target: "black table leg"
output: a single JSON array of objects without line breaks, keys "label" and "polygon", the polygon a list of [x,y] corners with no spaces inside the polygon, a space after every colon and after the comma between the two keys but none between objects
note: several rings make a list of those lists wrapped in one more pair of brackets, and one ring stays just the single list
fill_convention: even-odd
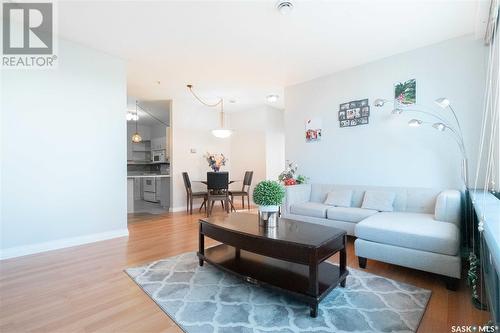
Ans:
[{"label": "black table leg", "polygon": [[318,303],[316,303],[311,305],[310,306],[310,316],[314,318],[316,318],[318,314]]},{"label": "black table leg", "polygon": [[[343,247],[340,251],[340,267],[339,274],[343,274],[344,271],[345,273],[346,267],[346,240],[347,236],[344,236]],[[343,287],[345,287],[347,277],[343,277],[345,278],[340,282],[340,286]]]},{"label": "black table leg", "polygon": [[[200,222],[199,229],[199,256],[204,256],[204,235],[202,232],[202,225]],[[203,264],[204,260],[200,257],[199,258],[199,266],[203,266]]]},{"label": "black table leg", "polygon": [[239,248],[235,248],[235,258],[238,259],[240,258],[241,254],[241,252]]},{"label": "black table leg", "polygon": [[[310,291],[313,296],[317,297],[319,292],[318,271],[319,267],[318,266],[317,254],[313,252],[310,256],[309,265],[309,287]],[[313,302],[315,303],[311,304],[310,315],[312,317],[316,317],[318,312],[318,302]]]}]

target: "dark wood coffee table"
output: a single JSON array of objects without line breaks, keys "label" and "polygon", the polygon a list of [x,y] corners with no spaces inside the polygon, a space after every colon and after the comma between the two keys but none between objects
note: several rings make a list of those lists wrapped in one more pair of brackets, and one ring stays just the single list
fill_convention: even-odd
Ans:
[{"label": "dark wood coffee table", "polygon": [[[224,217],[214,217],[199,219],[199,263],[201,267],[205,261],[221,269],[234,274],[250,283],[267,287],[297,298],[309,304],[311,308],[310,315],[316,318],[319,303],[329,292],[339,284],[344,287],[348,272],[346,268],[346,232],[337,228],[280,218],[277,228],[272,232],[258,226],[258,216],[250,213],[233,213]],[[223,243],[210,248],[204,249],[204,236],[206,236]],[[337,265],[324,261],[339,251],[341,264]]]}]

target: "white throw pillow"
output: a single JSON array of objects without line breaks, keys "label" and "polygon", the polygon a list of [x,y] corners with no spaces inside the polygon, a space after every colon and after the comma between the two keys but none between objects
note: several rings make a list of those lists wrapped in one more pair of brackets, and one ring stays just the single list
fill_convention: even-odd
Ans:
[{"label": "white throw pillow", "polygon": [[353,194],[352,190],[336,190],[328,193],[325,201],[324,204],[327,205],[342,207],[351,207],[351,203],[352,195]]},{"label": "white throw pillow", "polygon": [[361,208],[371,209],[386,212],[391,212],[394,210],[393,205],[395,198],[395,193],[391,192],[379,191],[365,191],[363,202]]}]

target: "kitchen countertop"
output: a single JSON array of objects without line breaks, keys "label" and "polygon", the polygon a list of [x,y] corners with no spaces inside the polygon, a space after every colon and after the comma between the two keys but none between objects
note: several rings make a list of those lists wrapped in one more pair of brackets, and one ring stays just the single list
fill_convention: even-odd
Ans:
[{"label": "kitchen countertop", "polygon": [[128,180],[129,179],[138,178],[170,178],[170,175],[166,174],[139,174],[135,175],[127,175]]}]

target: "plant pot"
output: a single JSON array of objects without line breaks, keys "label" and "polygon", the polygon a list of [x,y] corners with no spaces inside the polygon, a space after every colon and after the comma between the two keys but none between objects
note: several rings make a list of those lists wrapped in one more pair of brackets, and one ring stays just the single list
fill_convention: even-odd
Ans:
[{"label": "plant pot", "polygon": [[266,228],[276,228],[277,226],[279,216],[278,215],[279,210],[279,206],[275,205],[270,205],[272,206],[259,206],[259,226]]}]

